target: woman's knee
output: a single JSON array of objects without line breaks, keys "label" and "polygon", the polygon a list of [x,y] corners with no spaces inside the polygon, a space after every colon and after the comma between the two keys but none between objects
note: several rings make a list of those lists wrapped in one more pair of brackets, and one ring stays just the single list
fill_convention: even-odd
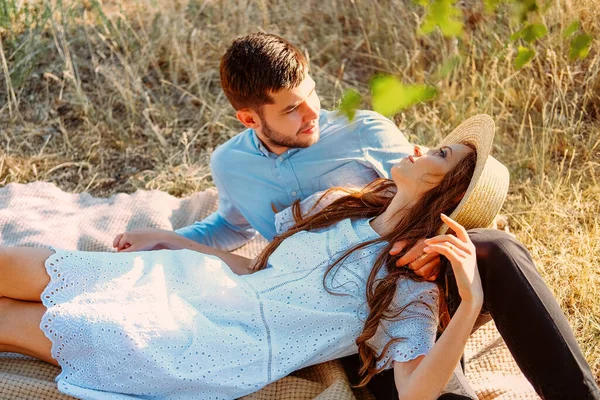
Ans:
[{"label": "woman's knee", "polygon": [[45,248],[23,247],[0,247],[0,296],[10,297],[18,300],[33,301],[40,302],[40,295],[50,281],[50,278],[46,271],[45,260],[55,252]]},{"label": "woman's knee", "polygon": [[40,303],[17,300],[5,297],[0,297],[0,344],[6,347],[11,347],[20,349],[19,353],[35,357],[53,364],[57,365],[55,360],[51,357],[51,343],[39,327],[46,308]]}]

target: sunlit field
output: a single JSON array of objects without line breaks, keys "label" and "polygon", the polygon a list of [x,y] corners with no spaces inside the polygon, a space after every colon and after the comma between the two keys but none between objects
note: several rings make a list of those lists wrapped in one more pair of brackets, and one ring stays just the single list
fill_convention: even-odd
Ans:
[{"label": "sunlit field", "polygon": [[[439,32],[425,36],[416,34],[424,9],[412,1],[318,0],[165,1],[161,0],[52,2],[0,0],[0,184],[48,181],[69,192],[88,192],[96,196],[156,188],[183,197],[212,186],[208,160],[213,149],[242,130],[219,86],[218,60],[233,38],[258,30],[280,34],[303,49],[310,57],[312,75],[324,108],[336,108],[346,90],[353,88],[364,95],[362,108],[369,108],[369,80],[378,73],[392,74],[407,83],[425,83],[438,87],[436,99],[401,110],[393,119],[413,143],[432,145],[464,119],[479,112],[492,115],[498,125],[493,154],[508,166],[512,179],[509,195],[502,212],[506,220],[501,224],[529,248],[540,271],[566,313],[595,376],[600,381],[600,59],[600,0],[555,0],[539,18],[548,28],[548,34],[534,45],[537,55],[520,70],[513,66],[518,45],[508,37],[519,28],[504,6],[489,14],[478,1],[462,1],[464,34],[459,40],[444,38]],[[589,54],[582,60],[569,61],[569,40],[562,32],[575,19],[581,22],[580,30],[594,37]],[[462,55],[456,68],[440,73],[440,66],[455,55]]]}]

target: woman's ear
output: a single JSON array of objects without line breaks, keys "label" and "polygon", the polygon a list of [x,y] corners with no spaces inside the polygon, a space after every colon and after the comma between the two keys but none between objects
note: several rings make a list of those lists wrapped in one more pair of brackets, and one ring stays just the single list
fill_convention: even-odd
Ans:
[{"label": "woman's ear", "polygon": [[261,127],[260,120],[257,113],[249,108],[244,108],[236,111],[236,116],[241,123],[248,128],[257,129]]}]

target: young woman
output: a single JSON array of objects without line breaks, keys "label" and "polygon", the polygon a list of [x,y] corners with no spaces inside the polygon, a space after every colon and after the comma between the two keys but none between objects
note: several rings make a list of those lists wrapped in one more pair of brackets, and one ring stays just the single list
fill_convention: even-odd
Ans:
[{"label": "young woman", "polygon": [[[251,393],[300,368],[358,352],[363,362],[364,385],[382,369],[393,368],[400,399],[436,399],[459,360],[483,301],[474,248],[464,228],[489,225],[504,200],[508,184],[508,170],[489,155],[494,128],[489,116],[476,116],[462,123],[434,150],[415,149],[414,153],[393,167],[390,180],[379,179],[361,190],[349,190],[327,205],[328,193],[307,211],[297,202],[287,212],[295,217],[289,229],[273,240],[255,260],[212,249],[167,232],[162,245],[170,250],[136,253],[100,253],[27,248],[2,248],[0,256],[0,349],[32,356],[63,367],[57,381],[60,391],[85,399],[233,399]],[[395,268],[396,256],[388,255],[392,244],[405,239],[408,248],[421,238],[429,238],[427,251],[441,254],[451,260],[462,302],[440,338],[434,343],[441,309],[437,284],[421,281],[409,270]],[[456,236],[443,233],[449,226]]]}]

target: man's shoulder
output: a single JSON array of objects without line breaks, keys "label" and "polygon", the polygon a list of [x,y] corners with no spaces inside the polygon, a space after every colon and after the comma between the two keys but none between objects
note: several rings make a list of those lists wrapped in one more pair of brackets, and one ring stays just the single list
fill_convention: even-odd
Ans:
[{"label": "man's shoulder", "polygon": [[246,129],[216,147],[211,156],[211,166],[215,166],[225,161],[230,158],[229,155],[233,152],[238,154],[243,153],[250,153],[256,148],[253,144],[253,137],[251,129]]},{"label": "man's shoulder", "polygon": [[388,118],[374,111],[368,110],[357,110],[356,112],[355,119],[359,125],[365,128],[369,128],[373,127],[375,128],[379,128],[383,126],[397,128],[396,124]]},{"label": "man's shoulder", "polygon": [[336,110],[324,110],[321,116],[323,125],[330,126],[340,126],[359,125],[364,124],[370,121],[379,121],[394,124],[391,120],[374,111],[368,110],[357,110],[353,119],[351,120],[344,114]]},{"label": "man's shoulder", "polygon": [[357,110],[353,119],[351,120],[345,115],[335,110],[331,111],[325,111],[321,117],[321,132],[326,135],[332,133],[360,134],[367,130],[384,128],[391,129],[398,129],[393,121],[374,111],[368,110]]},{"label": "man's shoulder", "polygon": [[356,113],[355,118],[360,121],[363,121],[371,119],[374,120],[379,120],[388,122],[392,123],[392,121],[388,118],[384,116],[383,115],[371,110],[356,110]]},{"label": "man's shoulder", "polygon": [[394,141],[401,140],[403,143],[406,139],[393,121],[376,112],[368,110],[357,110],[354,117],[351,121],[344,115],[336,111],[328,111],[326,115],[321,129],[323,138],[329,135],[338,135],[346,137],[354,137],[362,142]]}]

